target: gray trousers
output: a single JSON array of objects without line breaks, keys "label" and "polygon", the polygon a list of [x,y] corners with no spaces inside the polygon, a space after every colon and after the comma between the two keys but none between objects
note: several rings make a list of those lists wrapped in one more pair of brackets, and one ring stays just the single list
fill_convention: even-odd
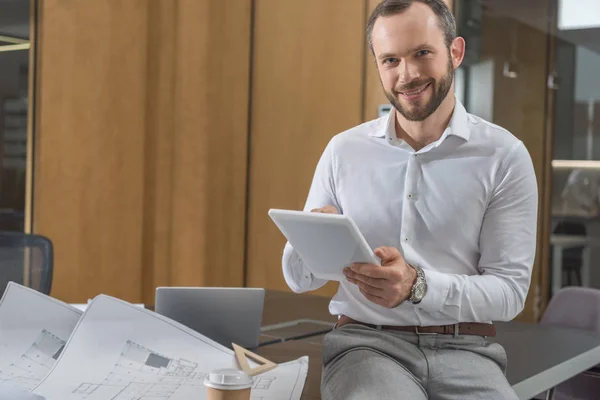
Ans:
[{"label": "gray trousers", "polygon": [[334,330],[326,335],[323,346],[323,359],[324,367],[321,385],[322,400],[349,400],[360,399],[395,400],[399,399],[416,400],[428,399],[435,400],[513,400],[518,398],[505,377],[507,361],[504,349],[499,344],[488,341],[485,337],[468,335],[454,337],[453,335],[418,335],[414,333],[375,329],[360,325],[348,324]]}]

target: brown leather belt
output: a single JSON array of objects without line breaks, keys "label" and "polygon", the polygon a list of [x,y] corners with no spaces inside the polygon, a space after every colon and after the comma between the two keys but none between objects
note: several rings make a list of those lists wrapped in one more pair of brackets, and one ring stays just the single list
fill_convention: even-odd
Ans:
[{"label": "brown leather belt", "polygon": [[458,332],[455,334],[466,335],[488,336],[492,337],[496,335],[496,329],[493,324],[479,323],[461,323],[454,325],[430,326],[393,326],[369,324],[354,320],[352,318],[342,315],[339,319],[336,325],[336,328],[349,324],[358,324],[370,327],[375,329],[392,330],[410,332],[418,334],[441,334],[454,335],[455,333],[456,326],[458,326]]}]

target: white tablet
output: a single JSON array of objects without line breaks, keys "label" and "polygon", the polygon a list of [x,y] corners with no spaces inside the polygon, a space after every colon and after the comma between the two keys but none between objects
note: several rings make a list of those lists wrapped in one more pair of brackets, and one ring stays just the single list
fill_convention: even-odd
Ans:
[{"label": "white tablet", "polygon": [[268,214],[299,255],[305,265],[315,277],[328,280],[345,281],[345,277],[343,273],[343,268],[353,263],[368,263],[380,265],[380,261],[375,255],[353,221],[349,217],[342,215],[297,211],[270,209]]}]

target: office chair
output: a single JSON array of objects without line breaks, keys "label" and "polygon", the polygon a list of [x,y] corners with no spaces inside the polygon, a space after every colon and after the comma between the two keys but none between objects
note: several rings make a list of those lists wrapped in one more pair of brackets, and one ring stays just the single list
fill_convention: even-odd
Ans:
[{"label": "office chair", "polygon": [[[581,275],[581,270],[583,262],[583,256],[584,246],[579,246],[566,249],[563,251],[562,262],[563,282],[565,282],[566,286],[581,286],[582,282]],[[586,236],[587,233],[584,224],[570,221],[561,221],[554,230],[553,234],[560,234],[578,236]]]},{"label": "office chair", "polygon": [[51,290],[53,271],[53,246],[51,241],[44,236],[14,232],[0,232],[0,297],[1,297],[10,281],[32,288],[44,294],[49,295]]},{"label": "office chair", "polygon": [[[560,290],[551,300],[540,322],[541,325],[549,325],[586,330],[600,335],[600,289],[577,287],[567,287]],[[600,391],[600,364],[587,371],[568,380],[554,389],[554,400],[560,400],[583,399],[598,400]]]}]

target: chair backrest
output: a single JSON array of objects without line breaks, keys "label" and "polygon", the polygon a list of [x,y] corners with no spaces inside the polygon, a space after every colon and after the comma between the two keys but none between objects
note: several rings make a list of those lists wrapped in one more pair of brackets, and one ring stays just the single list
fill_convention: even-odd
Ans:
[{"label": "chair backrest", "polygon": [[11,232],[0,232],[0,298],[9,282],[12,281],[27,286],[45,294],[50,294],[53,272],[53,246],[51,241],[46,237],[39,235]]},{"label": "chair backrest", "polygon": [[600,289],[581,287],[566,287],[557,292],[551,300],[539,324],[543,324],[582,329],[598,333],[600,335]]}]

